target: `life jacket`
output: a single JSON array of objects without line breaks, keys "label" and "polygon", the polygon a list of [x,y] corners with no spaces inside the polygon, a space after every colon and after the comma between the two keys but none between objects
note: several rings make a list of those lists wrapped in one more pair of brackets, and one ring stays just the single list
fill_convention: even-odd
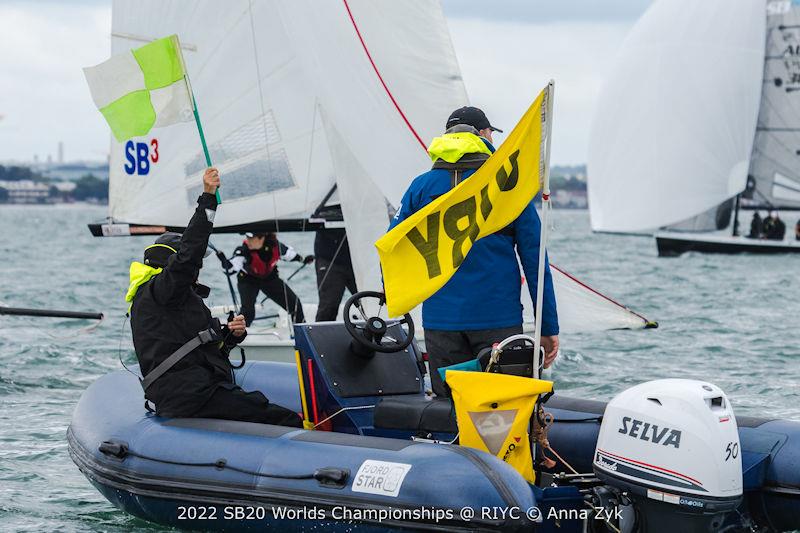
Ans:
[{"label": "life jacket", "polygon": [[124,300],[129,303],[129,312],[134,298],[140,287],[154,276],[162,272],[163,268],[155,268],[137,261],[131,263],[129,271],[129,287]]},{"label": "life jacket", "polygon": [[[443,135],[439,137],[434,138],[428,148],[428,153],[434,163],[438,160],[442,160],[448,163],[455,163],[468,154],[485,154],[487,157],[481,159],[485,160],[492,152],[478,135],[474,128],[469,127],[469,129],[456,126]],[[463,129],[468,131],[458,131]]]},{"label": "life jacket", "polygon": [[[450,129],[444,135],[434,138],[428,148],[429,155],[433,161],[432,170],[442,169],[450,172],[451,180],[451,189],[456,187],[463,180],[465,171],[478,169],[491,156],[492,152],[471,126],[457,125]],[[499,234],[515,237],[513,224],[510,224],[497,232]]]},{"label": "life jacket", "polygon": [[271,245],[267,251],[272,253],[266,261],[262,256],[263,250],[251,250],[247,249],[247,243],[245,239],[244,246],[249,252],[249,259],[247,267],[247,273],[252,276],[260,278],[266,277],[273,272],[275,266],[280,258],[280,247],[276,241],[268,241]]}]

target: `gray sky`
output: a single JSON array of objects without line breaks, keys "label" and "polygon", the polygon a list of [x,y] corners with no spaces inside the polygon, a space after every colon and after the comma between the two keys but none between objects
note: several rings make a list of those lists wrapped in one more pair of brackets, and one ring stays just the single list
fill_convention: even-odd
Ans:
[{"label": "gray sky", "polygon": [[[550,77],[556,80],[555,116],[552,160],[554,164],[585,163],[588,138],[588,126],[600,84],[628,30],[649,4],[649,0],[442,0],[471,102],[484,109],[492,122],[509,131]],[[64,142],[66,159],[102,159],[108,154],[108,129],[91,100],[81,69],[109,58],[110,0],[36,1],[0,0],[0,116],[0,161],[31,160],[36,153],[43,161],[49,153],[55,158],[59,140]]]}]

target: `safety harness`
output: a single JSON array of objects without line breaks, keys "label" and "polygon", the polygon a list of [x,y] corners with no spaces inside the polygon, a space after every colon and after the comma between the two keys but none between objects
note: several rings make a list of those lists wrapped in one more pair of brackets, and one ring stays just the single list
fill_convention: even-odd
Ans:
[{"label": "safety harness", "polygon": [[149,386],[196,348],[202,345],[221,341],[220,335],[211,327],[200,332],[194,337],[184,344],[148,373],[140,380],[143,390],[146,392]]}]

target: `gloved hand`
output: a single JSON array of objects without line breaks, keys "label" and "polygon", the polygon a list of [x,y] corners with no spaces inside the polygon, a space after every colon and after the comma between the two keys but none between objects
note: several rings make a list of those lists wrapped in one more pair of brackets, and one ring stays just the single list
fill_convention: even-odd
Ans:
[{"label": "gloved hand", "polygon": [[216,254],[217,258],[219,259],[224,270],[229,271],[233,268],[233,264],[230,261],[225,255],[222,251],[217,251]]},{"label": "gloved hand", "polygon": [[307,264],[313,263],[315,259],[314,255],[307,255],[302,261],[304,265]]}]

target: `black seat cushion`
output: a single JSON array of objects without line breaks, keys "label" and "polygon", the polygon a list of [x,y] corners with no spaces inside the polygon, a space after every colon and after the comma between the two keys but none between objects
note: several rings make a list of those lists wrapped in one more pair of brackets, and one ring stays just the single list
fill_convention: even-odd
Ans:
[{"label": "black seat cushion", "polygon": [[401,397],[385,397],[380,400],[374,409],[374,427],[384,429],[406,430],[418,432],[435,433],[449,433],[454,434],[458,432],[453,404],[451,399],[437,397],[429,400],[420,395]]}]

